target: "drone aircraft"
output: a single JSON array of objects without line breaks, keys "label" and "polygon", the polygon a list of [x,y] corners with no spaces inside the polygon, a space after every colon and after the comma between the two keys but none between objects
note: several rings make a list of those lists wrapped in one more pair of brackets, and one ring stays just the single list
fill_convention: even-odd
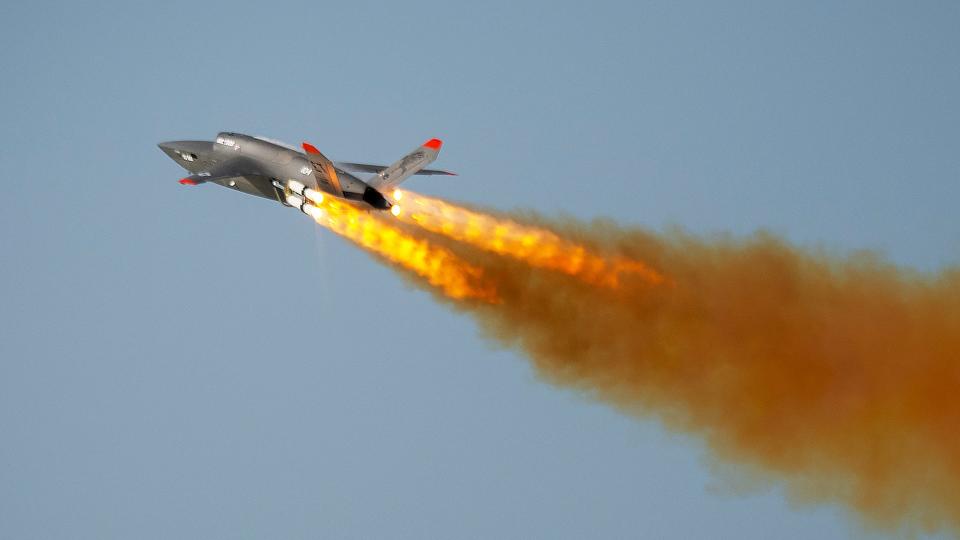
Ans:
[{"label": "drone aircraft", "polygon": [[[171,141],[158,144],[159,148],[191,174],[179,180],[182,185],[216,184],[245,193],[270,199],[301,210],[312,201],[320,201],[325,196],[333,196],[370,209],[399,211],[395,204],[399,194],[395,191],[398,185],[412,175],[454,175],[450,171],[423,169],[437,158],[443,142],[435,138],[427,141],[390,166],[345,162],[333,162],[308,143],[302,143],[303,151],[277,140],[222,131],[214,141]],[[354,174],[374,173],[363,181]]]}]

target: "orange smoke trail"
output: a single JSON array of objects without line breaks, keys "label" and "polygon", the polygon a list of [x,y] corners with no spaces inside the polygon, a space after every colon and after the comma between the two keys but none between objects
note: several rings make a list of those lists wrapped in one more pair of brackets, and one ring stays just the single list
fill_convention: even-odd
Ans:
[{"label": "orange smoke trail", "polygon": [[[441,263],[472,268],[497,289],[497,303],[455,302],[478,319],[488,337],[526,352],[544,379],[584,391],[631,413],[656,416],[671,428],[702,435],[714,455],[748,473],[783,483],[797,501],[838,501],[858,511],[870,524],[904,530],[960,529],[960,269],[947,269],[936,275],[921,275],[867,256],[837,258],[808,253],[764,234],[742,241],[709,241],[681,234],[660,235],[603,224],[564,222],[518,225],[520,231],[557,231],[537,238],[527,252],[496,248],[496,240],[509,245],[515,238],[487,226],[503,220],[474,213],[480,225],[466,226],[440,206],[445,221],[412,217],[406,226],[410,234],[456,252]],[[605,262],[596,279],[586,279],[581,266],[565,266],[547,255],[532,255],[541,239],[548,246],[579,246],[605,260],[641,261],[671,286],[652,286],[645,275],[621,274],[616,290],[605,285],[615,270]],[[470,297],[417,272],[438,295]]]},{"label": "orange smoke trail", "polygon": [[423,278],[432,286],[441,290],[447,297],[457,300],[471,299],[493,302],[497,300],[496,292],[489,282],[484,282],[481,269],[465,263],[448,250],[431,244],[428,240],[416,238],[349,204],[330,198],[325,198],[315,205],[309,205],[303,208],[317,223]]},{"label": "orange smoke trail", "polygon": [[620,274],[629,273],[640,275],[652,284],[663,283],[663,277],[643,263],[619,257],[611,259],[600,257],[583,246],[563,239],[547,229],[519,224],[514,220],[497,218],[412,192],[396,190],[393,196],[398,199],[398,207],[394,215],[403,222],[415,224],[425,229],[491,252],[515,258],[535,267],[548,269],[576,276],[588,282],[615,288],[620,284]]}]

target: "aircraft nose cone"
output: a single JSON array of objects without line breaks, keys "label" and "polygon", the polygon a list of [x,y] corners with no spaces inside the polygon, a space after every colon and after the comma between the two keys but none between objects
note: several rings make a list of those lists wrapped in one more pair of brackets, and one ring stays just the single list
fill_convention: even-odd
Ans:
[{"label": "aircraft nose cone", "polygon": [[157,145],[168,157],[175,160],[179,160],[184,149],[184,145],[176,141],[159,142]]},{"label": "aircraft nose cone", "polygon": [[165,142],[156,144],[160,150],[171,159],[180,163],[182,162],[181,146],[173,141]]}]

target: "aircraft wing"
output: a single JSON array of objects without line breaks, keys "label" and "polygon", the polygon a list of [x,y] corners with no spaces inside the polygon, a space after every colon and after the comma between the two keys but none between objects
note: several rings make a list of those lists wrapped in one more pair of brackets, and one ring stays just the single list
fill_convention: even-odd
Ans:
[{"label": "aircraft wing", "polygon": [[196,172],[186,177],[180,179],[179,183],[183,185],[197,185],[208,182],[212,182],[223,184],[231,180],[238,180],[242,178],[244,172],[251,172],[250,168],[243,168],[246,164],[244,158],[236,158],[219,164],[214,164],[210,167]]},{"label": "aircraft wing", "polygon": [[427,165],[436,159],[442,145],[442,141],[438,139],[431,139],[416,148],[398,161],[378,173],[367,183],[372,187],[380,192],[393,188],[410,176],[421,170]]},{"label": "aircraft wing", "polygon": [[[378,174],[389,167],[385,165],[367,164],[348,162],[334,162],[335,167],[343,170],[355,172]],[[456,176],[456,173],[444,170],[432,169],[422,169],[414,173],[416,175],[445,175]]]},{"label": "aircraft wing", "polygon": [[251,160],[241,156],[216,164],[205,170],[200,170],[186,177],[180,179],[179,183],[183,185],[197,185],[209,182],[250,194],[282,201],[276,190],[272,185],[269,177],[262,174],[257,168],[257,164]]}]

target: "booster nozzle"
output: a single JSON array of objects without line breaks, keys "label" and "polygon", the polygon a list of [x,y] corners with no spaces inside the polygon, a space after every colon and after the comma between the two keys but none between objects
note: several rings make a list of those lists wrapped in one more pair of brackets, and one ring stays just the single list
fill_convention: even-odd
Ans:
[{"label": "booster nozzle", "polygon": [[293,194],[288,194],[285,199],[286,203],[291,206],[296,208],[301,209],[305,202],[303,198],[297,195]]},{"label": "booster nozzle", "polygon": [[287,180],[287,186],[290,190],[299,195],[303,195],[304,190],[306,186],[302,183],[298,181],[294,180]]},{"label": "booster nozzle", "polygon": [[310,188],[305,188],[302,193],[305,198],[316,204],[320,204],[323,203],[324,197],[323,193],[319,192]]}]

